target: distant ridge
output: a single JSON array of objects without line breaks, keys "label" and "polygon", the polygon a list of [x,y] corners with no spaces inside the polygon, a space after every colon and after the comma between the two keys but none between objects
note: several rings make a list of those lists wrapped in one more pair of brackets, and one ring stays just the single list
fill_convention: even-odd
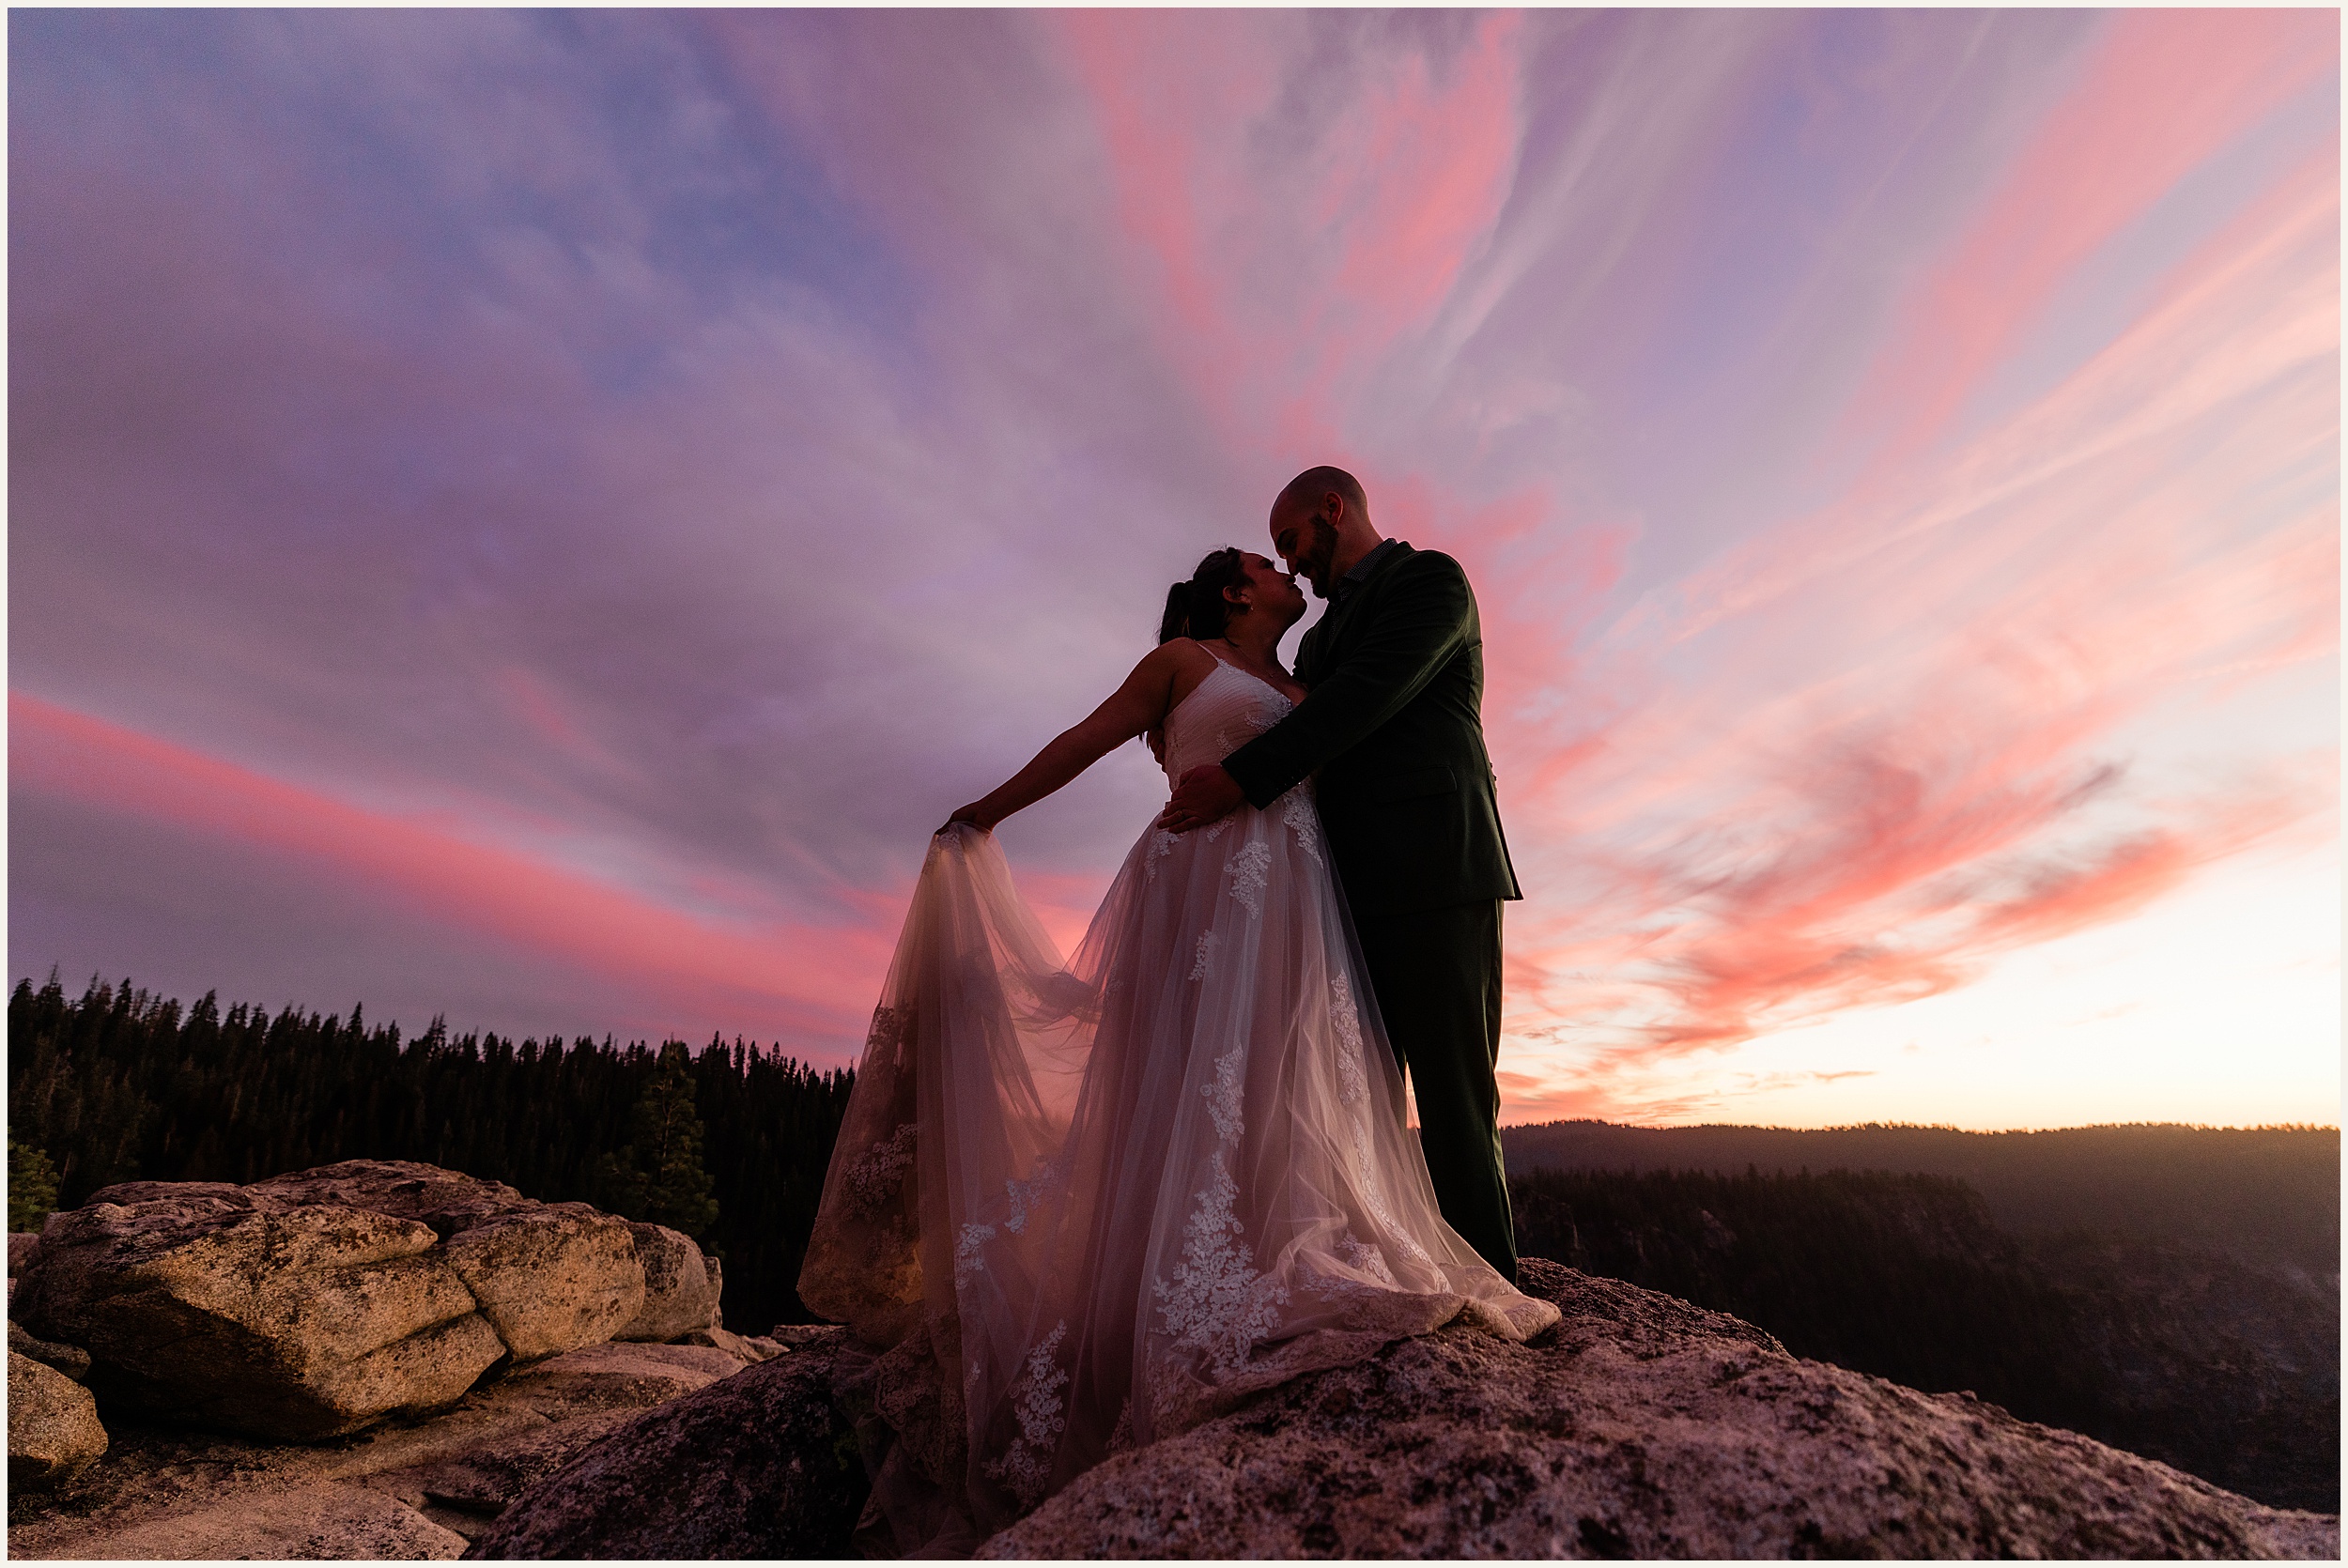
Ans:
[{"label": "distant ridge", "polygon": [[2021,1235],[2084,1229],[2201,1244],[2260,1261],[2286,1263],[2320,1275],[2337,1275],[2340,1252],[2340,1151],[2338,1127],[2302,1125],[2237,1129],[2144,1123],[2102,1125],[2038,1131],[1981,1132],[1916,1124],[1871,1124],[1819,1130],[1719,1125],[1660,1129],[1580,1119],[1502,1129],[1505,1160],[1511,1174],[1537,1169],[1632,1171],[1876,1170],[1955,1176],[1980,1191],[2000,1226]]}]

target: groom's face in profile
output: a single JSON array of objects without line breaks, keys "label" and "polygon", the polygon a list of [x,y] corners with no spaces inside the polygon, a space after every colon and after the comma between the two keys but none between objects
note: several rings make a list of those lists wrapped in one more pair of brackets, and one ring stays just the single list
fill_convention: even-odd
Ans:
[{"label": "groom's face in profile", "polygon": [[1338,536],[1335,521],[1328,515],[1325,504],[1319,508],[1293,504],[1275,507],[1269,523],[1274,546],[1291,572],[1309,580],[1317,597],[1328,598],[1330,569]]}]

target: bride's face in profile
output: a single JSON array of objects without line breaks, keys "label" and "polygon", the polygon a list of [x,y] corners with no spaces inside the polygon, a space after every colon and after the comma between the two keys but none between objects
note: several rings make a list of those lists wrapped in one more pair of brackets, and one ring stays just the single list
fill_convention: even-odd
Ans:
[{"label": "bride's face in profile", "polygon": [[1266,558],[1253,553],[1243,553],[1246,596],[1253,612],[1259,612],[1283,629],[1294,623],[1305,612],[1306,599],[1294,576]]}]

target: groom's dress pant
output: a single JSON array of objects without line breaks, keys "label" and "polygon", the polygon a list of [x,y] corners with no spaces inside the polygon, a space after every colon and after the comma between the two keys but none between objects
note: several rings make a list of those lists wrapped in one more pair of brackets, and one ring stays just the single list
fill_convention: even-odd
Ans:
[{"label": "groom's dress pant", "polygon": [[1398,1062],[1409,1075],[1420,1121],[1421,1144],[1442,1215],[1506,1280],[1517,1279],[1517,1255],[1498,1127],[1499,1099],[1495,1075],[1502,1011],[1501,902],[1487,900],[1443,909],[1355,916],[1355,924],[1380,1010]]}]

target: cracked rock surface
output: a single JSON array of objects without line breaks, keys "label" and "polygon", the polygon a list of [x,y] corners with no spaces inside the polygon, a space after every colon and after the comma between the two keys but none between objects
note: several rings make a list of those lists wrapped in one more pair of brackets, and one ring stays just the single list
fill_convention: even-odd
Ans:
[{"label": "cracked rock surface", "polygon": [[2338,1557],[2338,1517],[2273,1509],[2072,1433],[2028,1423],[1963,1394],[1930,1395],[1789,1354],[1759,1329],[1649,1291],[1528,1258],[1522,1284],[1564,1308],[1562,1324],[1522,1346],[1458,1328],[1392,1345],[1367,1363],[1305,1378],[1198,1429],[1105,1462],[980,1549],[987,1558],[1270,1558]]},{"label": "cracked rock surface", "polygon": [[8,1358],[8,1481],[11,1490],[50,1487],[91,1465],[106,1453],[110,1440],[99,1420],[92,1395],[70,1377],[46,1362],[20,1354],[12,1346]]},{"label": "cracked rock surface", "polygon": [[868,1489],[851,1429],[832,1403],[830,1339],[810,1336],[802,1346],[634,1419],[526,1493],[477,1538],[466,1556],[489,1559],[789,1559],[854,1556],[847,1541]]},{"label": "cracked rock surface", "polygon": [[582,1347],[492,1379],[425,1422],[387,1422],[357,1436],[311,1444],[274,1443],[146,1424],[119,1424],[106,1458],[47,1495],[11,1492],[8,1535],[10,1556],[47,1559],[454,1559],[523,1492],[648,1408],[678,1399],[742,1370],[745,1361],[721,1350],[691,1345],[606,1344]]},{"label": "cracked rock surface", "polygon": [[615,1336],[656,1337],[672,1322],[714,1323],[718,1290],[689,1239],[576,1204],[538,1204],[505,1185],[409,1161],[354,1161],[250,1184],[135,1182],[100,1190],[86,1206],[52,1216],[14,1282],[10,1314],[36,1337],[89,1352],[88,1385],[106,1412],[210,1427],[266,1438],[321,1439],[450,1406],[492,1367],[540,1360]]}]

